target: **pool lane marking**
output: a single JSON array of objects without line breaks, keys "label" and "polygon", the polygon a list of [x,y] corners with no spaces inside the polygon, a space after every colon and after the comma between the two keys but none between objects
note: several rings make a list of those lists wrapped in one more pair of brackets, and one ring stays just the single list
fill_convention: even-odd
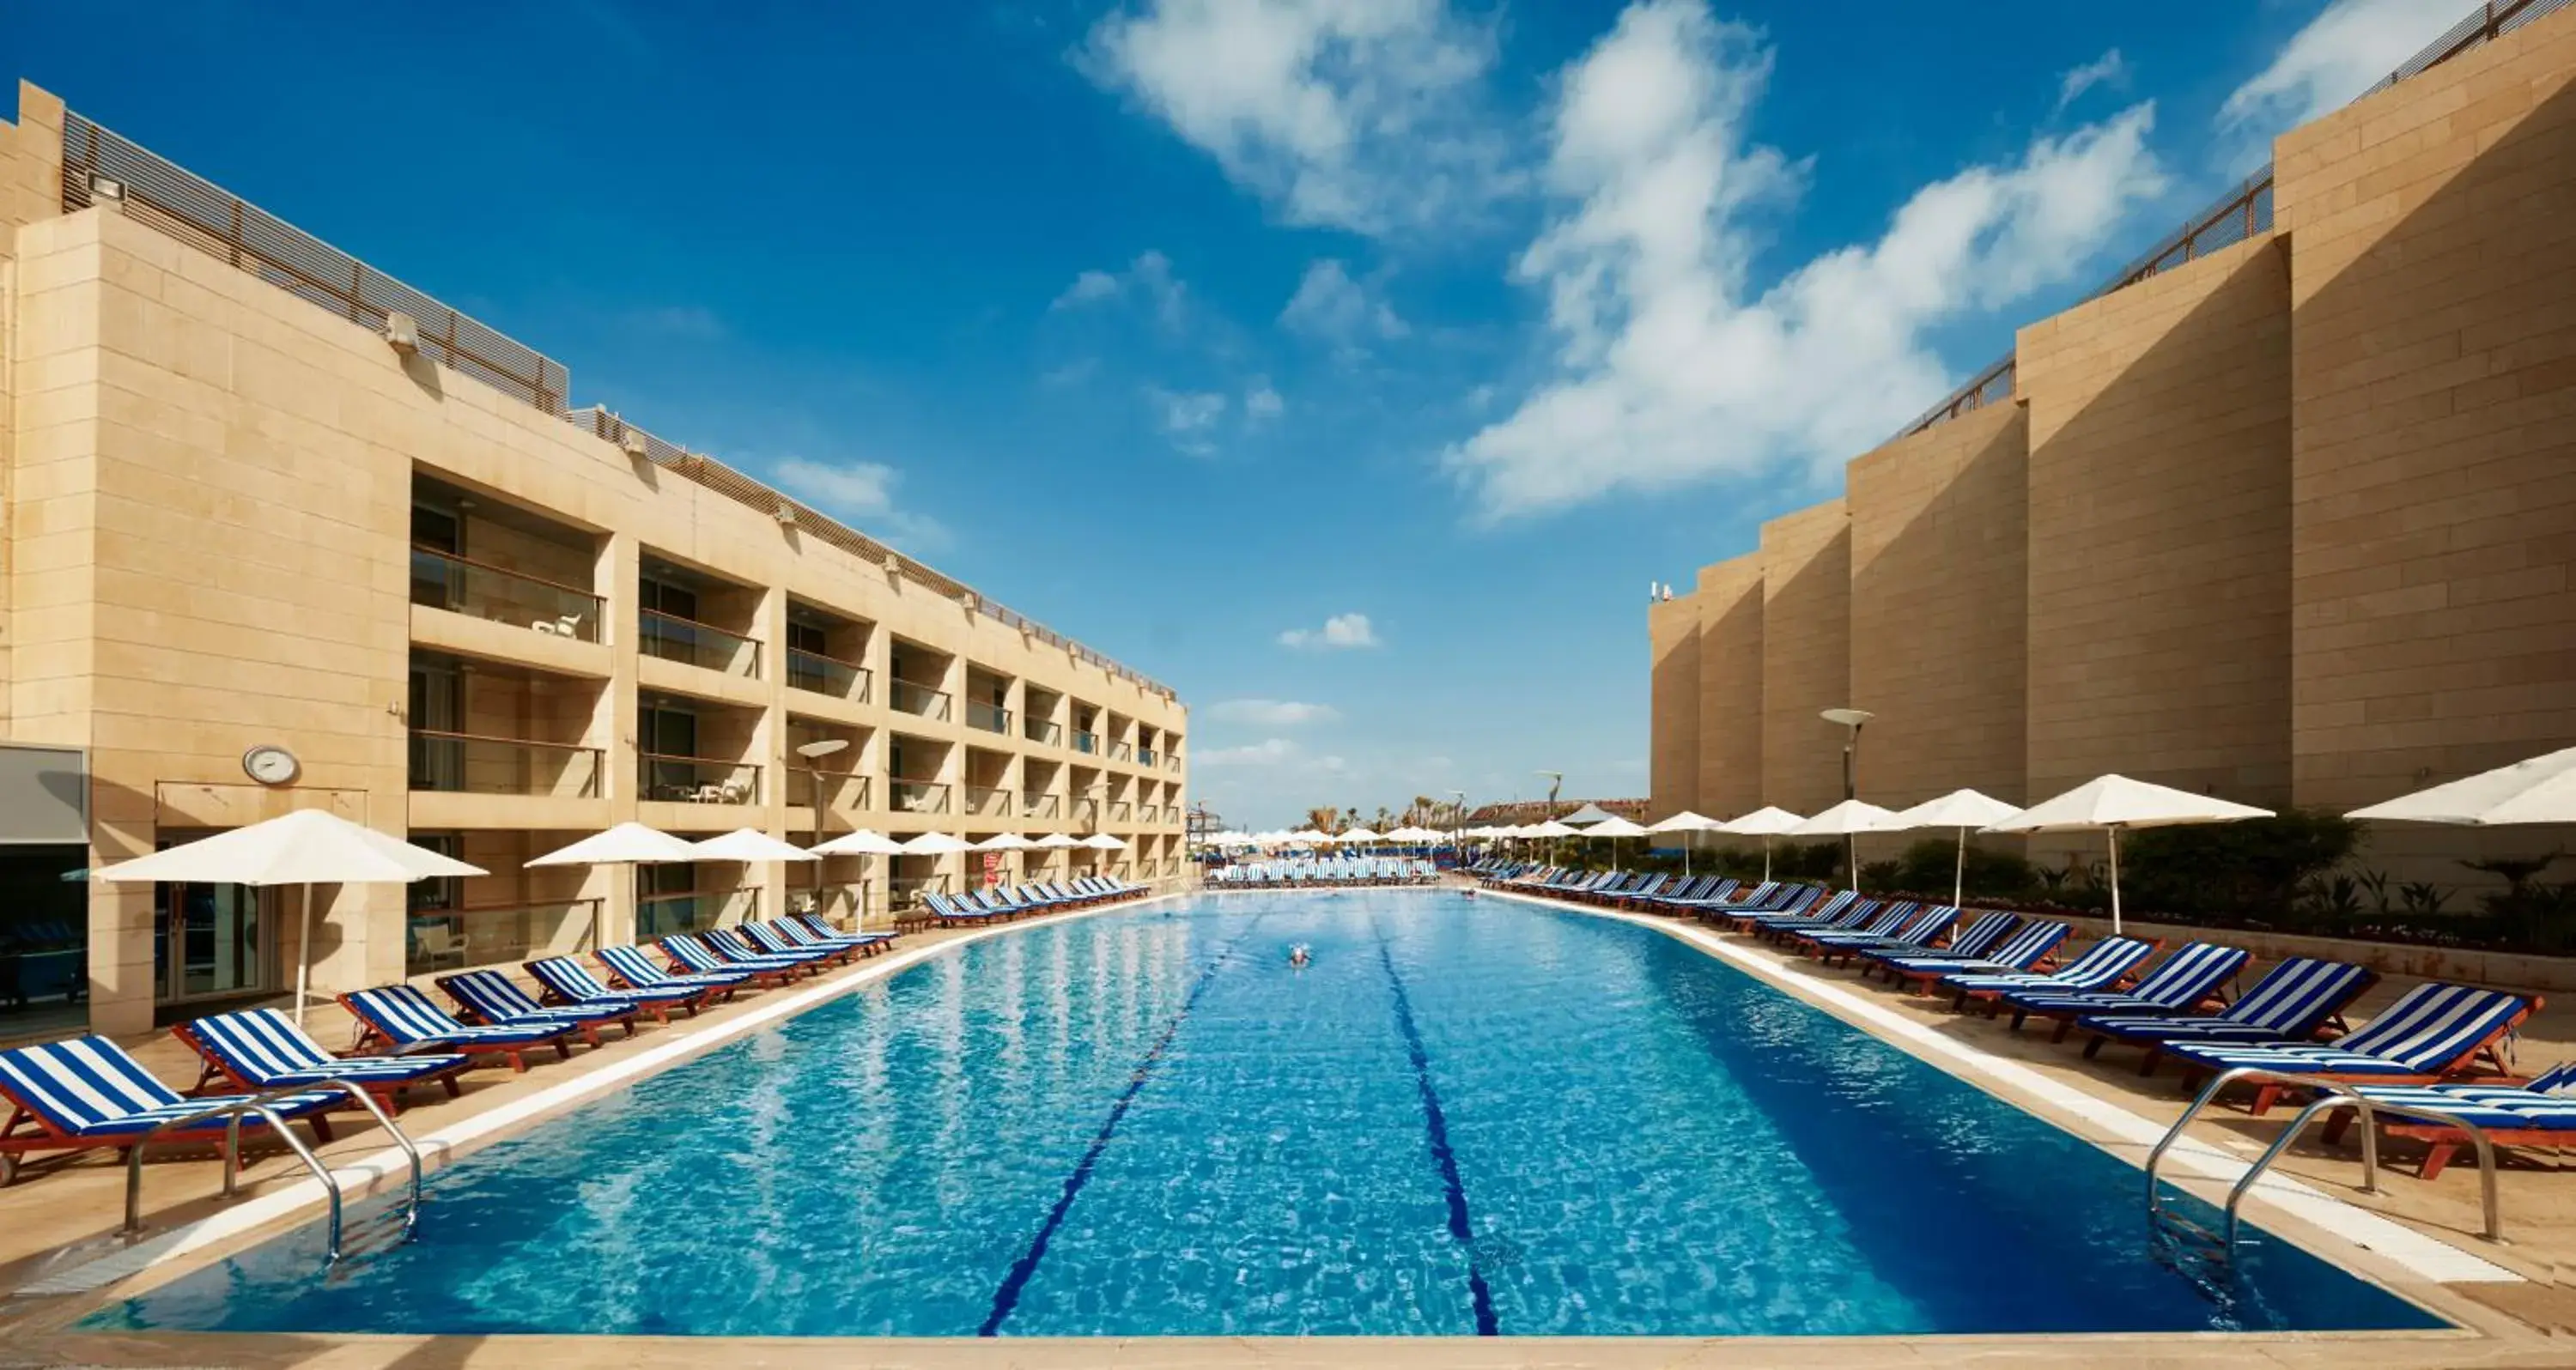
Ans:
[{"label": "pool lane marking", "polygon": [[[1488,890],[1482,896],[1648,927],[1692,944],[1773,987],[1830,1010],[1856,1027],[1976,1084],[1990,1085],[1987,1092],[2136,1166],[2168,1128],[2107,1100],[1945,1034],[1833,982],[1788,974],[1783,967],[1701,928],[1659,918]],[[2272,1170],[2258,1180],[2251,1193],[2323,1231],[2399,1265],[2418,1278],[2437,1283],[2521,1283],[2528,1277]],[[2169,1164],[2202,1177],[2232,1184],[2246,1172],[2250,1162],[2186,1134],[2167,1157]],[[2034,1099],[2095,1129],[2088,1135],[2027,1105]]]},{"label": "pool lane marking", "polygon": [[[660,1042],[638,1053],[412,1138],[423,1156],[425,1170],[442,1169],[488,1141],[546,1120],[549,1116],[693,1059],[750,1033],[975,942],[1113,913],[1132,912],[1190,896],[1190,892],[1174,892],[1129,903],[1107,904],[969,932],[939,942],[881,954],[793,994],[767,993],[750,1011],[714,1026]],[[20,1296],[49,1296],[89,1292],[308,1209],[321,1209],[326,1196],[319,1182],[306,1178],[134,1244],[40,1275],[9,1291]],[[354,1158],[325,1157],[352,1203],[387,1187],[408,1170],[401,1150],[389,1147]],[[435,1221],[435,1207],[424,1210],[424,1223]]]},{"label": "pool lane marking", "polygon": [[1192,986],[1181,1007],[1136,1067],[1091,1143],[1064,1181],[1061,1193],[1029,1245],[1006,1274],[994,1297],[991,1309],[975,1335],[995,1338],[1003,1322],[1009,1317],[1098,1161],[1115,1134],[1117,1127],[1204,992],[1268,912],[1256,913],[1244,929],[1226,942]]},{"label": "pool lane marking", "polygon": [[1449,1138],[1444,1112],[1430,1073],[1427,1050],[1411,1011],[1408,991],[1392,960],[1389,940],[1373,916],[1370,928],[1378,940],[1381,963],[1393,992],[1396,1018],[1417,1081],[1431,1153],[1444,1187],[1450,1232],[1466,1258],[1477,1336],[1499,1336],[1498,1324],[1488,1283],[1484,1276],[1474,1243],[1472,1219],[1463,1183]]}]

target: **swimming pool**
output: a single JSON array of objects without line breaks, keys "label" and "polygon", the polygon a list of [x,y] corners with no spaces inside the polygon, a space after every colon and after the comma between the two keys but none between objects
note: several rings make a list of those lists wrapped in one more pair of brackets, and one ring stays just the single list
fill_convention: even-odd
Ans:
[{"label": "swimming pool", "polygon": [[[1652,928],[1444,892],[1228,896],[1026,928],[942,955],[461,1162],[433,1177],[419,1240],[321,1269],[317,1234],[294,1233],[94,1315],[90,1327],[401,1333],[883,1334],[1828,1334],[2426,1328],[2440,1321],[2280,1240],[2261,1239],[2225,1285],[2185,1277],[2152,1257],[2134,1168]],[[1298,942],[1315,952],[1302,972],[1285,963]]]}]

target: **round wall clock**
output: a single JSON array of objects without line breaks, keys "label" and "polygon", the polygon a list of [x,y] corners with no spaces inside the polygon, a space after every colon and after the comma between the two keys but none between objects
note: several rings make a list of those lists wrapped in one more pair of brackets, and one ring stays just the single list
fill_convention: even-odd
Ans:
[{"label": "round wall clock", "polygon": [[242,759],[243,770],[254,780],[264,785],[282,785],[296,779],[301,765],[291,752],[281,746],[262,744],[246,751]]}]

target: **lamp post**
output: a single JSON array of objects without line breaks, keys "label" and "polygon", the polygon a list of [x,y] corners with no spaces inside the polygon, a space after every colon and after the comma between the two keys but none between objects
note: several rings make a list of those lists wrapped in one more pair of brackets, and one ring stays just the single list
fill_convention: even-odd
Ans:
[{"label": "lamp post", "polygon": [[[1822,710],[1820,716],[1823,720],[1843,726],[1848,730],[1842,753],[1844,800],[1856,798],[1855,768],[1857,743],[1862,727],[1874,718],[1875,714],[1862,710],[1844,707]],[[1856,835],[1846,831],[1846,887],[1857,890]]]},{"label": "lamp post", "polygon": [[[1542,822],[1554,822],[1553,807],[1558,799],[1563,777],[1561,772],[1540,769],[1536,774],[1549,778],[1551,782],[1542,814]],[[1556,861],[1558,848],[1555,838],[1550,838],[1549,861],[1552,866]]]},{"label": "lamp post", "polygon": [[1452,838],[1453,858],[1456,868],[1463,869],[1465,865],[1462,836],[1466,794],[1463,790],[1453,789],[1448,791],[1454,798],[1452,818]]},{"label": "lamp post", "polygon": [[[809,764],[813,813],[813,845],[819,845],[823,839],[824,807],[822,788],[822,773],[818,767]],[[826,738],[800,745],[795,748],[796,753],[811,764],[845,749],[850,745],[846,739]],[[813,893],[818,916],[821,909],[822,861],[814,862]],[[854,927],[864,927],[864,889],[863,885],[856,904]]]}]

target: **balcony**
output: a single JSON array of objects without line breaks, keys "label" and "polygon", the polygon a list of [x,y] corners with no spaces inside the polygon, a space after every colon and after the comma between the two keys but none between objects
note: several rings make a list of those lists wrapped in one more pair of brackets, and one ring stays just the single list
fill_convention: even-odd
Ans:
[{"label": "balcony", "polygon": [[760,643],[744,636],[710,625],[653,610],[641,610],[639,650],[645,654],[751,680],[760,678]]},{"label": "balcony", "polygon": [[1071,801],[1068,807],[1070,819],[1076,823],[1087,824],[1095,821],[1099,810],[1100,801],[1092,798],[1079,798]]},{"label": "balcony", "polygon": [[786,654],[787,683],[790,688],[862,704],[870,701],[872,674],[867,668],[815,653],[790,648]]},{"label": "balcony", "polygon": [[1098,734],[1092,732],[1077,730],[1074,735],[1074,750],[1081,754],[1094,755],[1099,753],[1101,740]]},{"label": "balcony", "polygon": [[1012,715],[1010,711],[999,706],[977,702],[970,702],[967,707],[967,725],[979,730],[1006,735],[1011,731]]},{"label": "balcony", "polygon": [[594,747],[413,729],[409,738],[409,786],[415,791],[594,799],[601,794],[602,751]]},{"label": "balcony", "polygon": [[412,911],[407,920],[406,975],[415,975],[487,965],[519,963],[534,956],[569,952],[596,942],[600,899],[576,900]]},{"label": "balcony", "polygon": [[1112,800],[1108,805],[1108,816],[1111,821],[1132,821],[1134,805],[1128,800]]},{"label": "balcony", "polygon": [[1183,766],[1182,759],[1177,753],[1166,755],[1166,769],[1174,773],[1182,772]]},{"label": "balcony", "polygon": [[1011,813],[1013,793],[1003,788],[968,786],[964,793],[967,815],[983,817],[1008,817]]},{"label": "balcony", "polygon": [[1133,744],[1125,741],[1120,741],[1112,744],[1109,753],[1110,759],[1117,761],[1133,762],[1135,753]]},{"label": "balcony", "polygon": [[1051,819],[1057,816],[1061,808],[1060,796],[1042,793],[1025,793],[1021,796],[1022,816],[1033,819]]},{"label": "balcony", "polygon": [[1139,766],[1151,767],[1155,764],[1157,759],[1155,751],[1150,748],[1139,747],[1136,751],[1134,759]]},{"label": "balcony", "polygon": [[507,624],[528,626],[537,633],[599,643],[604,600],[586,590],[416,546],[411,549],[411,603]]},{"label": "balcony", "polygon": [[921,814],[946,814],[949,810],[949,786],[941,782],[897,779],[890,783],[891,808],[894,812]]},{"label": "balcony", "polygon": [[947,721],[950,717],[951,700],[948,694],[926,685],[897,678],[890,683],[889,704],[897,711],[936,721]]},{"label": "balcony", "polygon": [[1061,745],[1062,726],[1052,721],[1032,717],[1025,722],[1023,735],[1027,740],[1049,746]]},{"label": "balcony", "polygon": [[638,939],[645,941],[678,933],[697,931],[730,923],[739,923],[757,908],[757,890],[739,889],[735,890],[696,890],[650,894],[638,899],[636,917]]},{"label": "balcony", "polygon": [[645,753],[639,755],[639,784],[642,798],[663,801],[708,804],[747,805],[760,801],[760,765],[711,758],[687,757]]},{"label": "balcony", "polygon": [[822,808],[828,810],[865,809],[870,806],[872,789],[871,778],[863,774],[798,767],[793,772],[794,790],[785,798],[789,804],[813,805],[819,792]]}]

